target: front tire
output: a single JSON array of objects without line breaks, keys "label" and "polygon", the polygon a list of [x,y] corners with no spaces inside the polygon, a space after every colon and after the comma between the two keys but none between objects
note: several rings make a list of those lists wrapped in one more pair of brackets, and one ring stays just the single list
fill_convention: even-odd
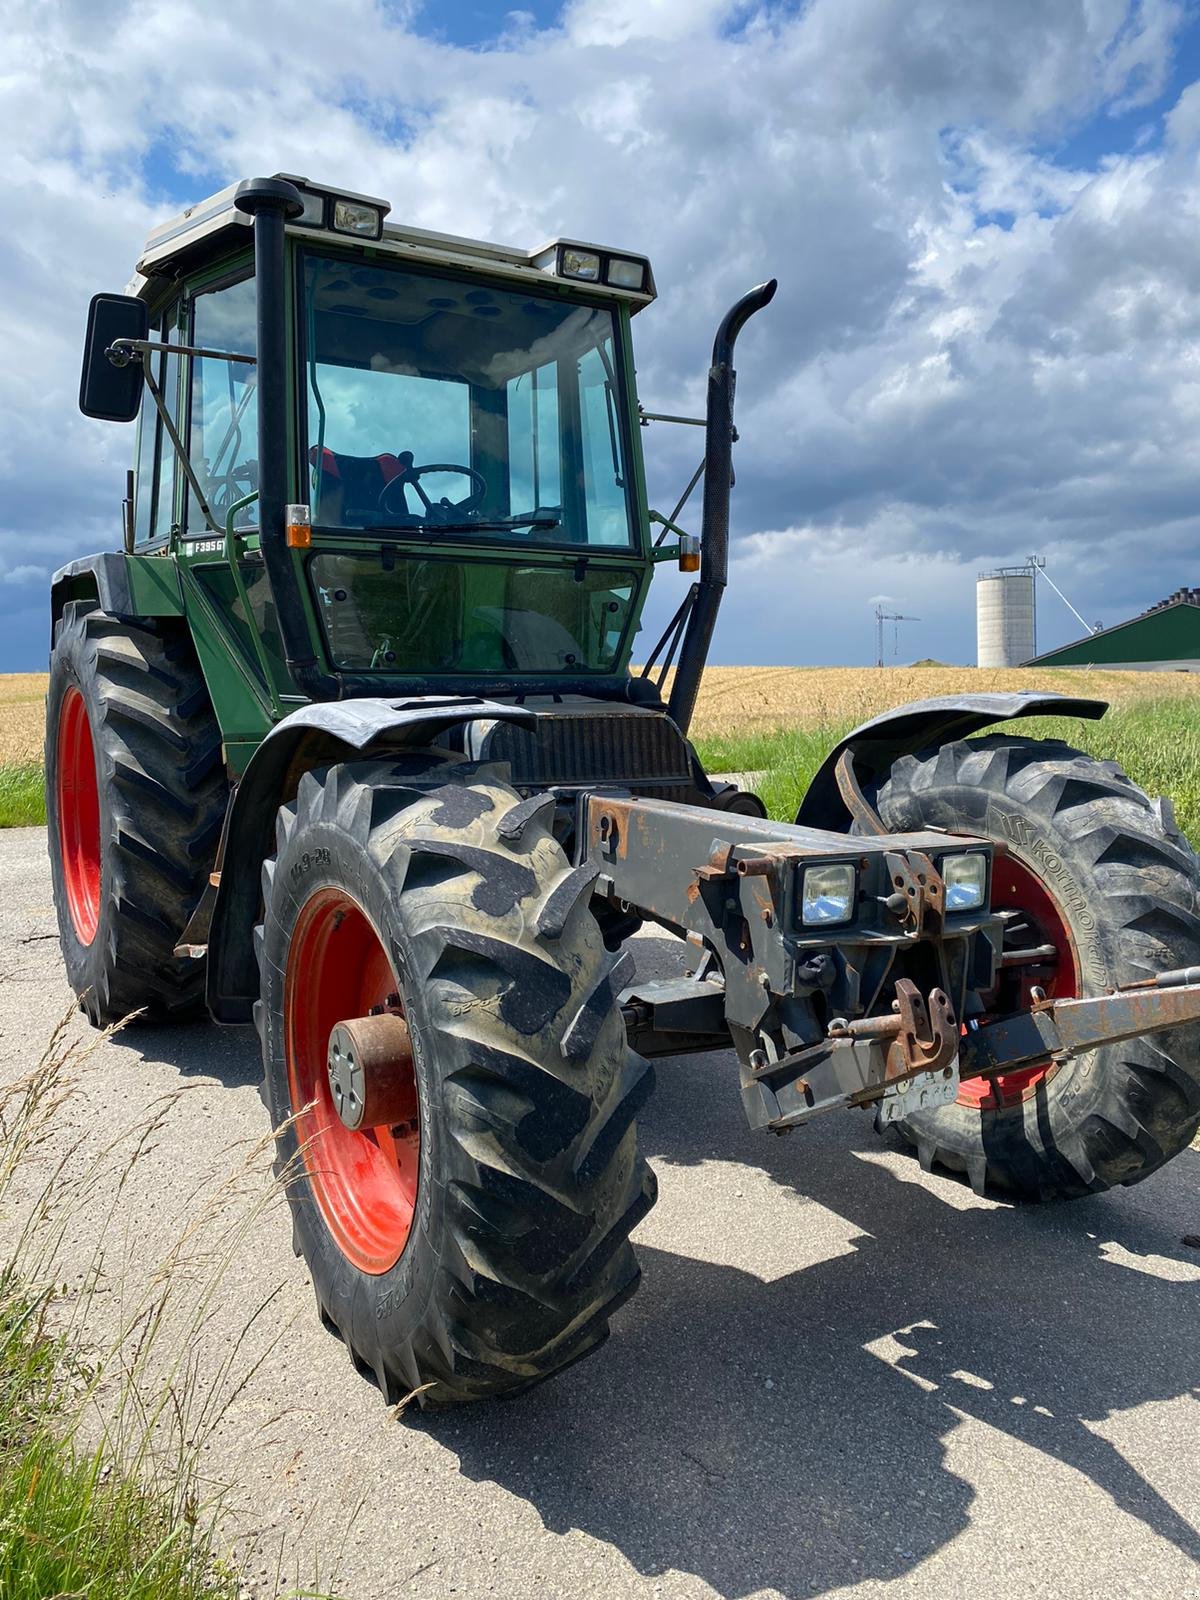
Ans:
[{"label": "front tire", "polygon": [[[637,1288],[638,1268],[627,1235],[655,1200],[654,1176],[638,1151],[634,1117],[652,1084],[649,1066],[629,1050],[617,997],[620,972],[589,909],[591,876],[571,868],[546,824],[551,805],[527,801],[486,773],[448,763],[440,787],[416,786],[403,767],[376,762],[340,766],[302,778],[296,801],[279,812],[276,855],[263,869],[264,920],[258,935],[262,996],[256,1015],[263,1046],[265,1099],[277,1133],[277,1168],[288,1189],[296,1248],[309,1265],[320,1310],[392,1404],[418,1388],[423,1406],[515,1393],[551,1375],[604,1342],[611,1314]],[[381,1008],[402,1013],[409,1029],[411,1087],[400,1122],[381,1129],[349,1129],[335,1111],[325,1051],[334,1025]]]},{"label": "front tire", "polygon": [[[994,863],[993,909],[1009,912],[1005,947],[1055,946],[1055,955],[1045,967],[1016,968],[995,1010],[1026,1006],[1031,982],[1057,997],[1095,995],[1171,968],[1200,964],[1197,858],[1154,805],[1114,763],[1098,761],[1062,743],[993,736],[898,760],[876,797],[878,812],[891,831],[939,828],[993,838],[1003,846]],[[1017,1199],[1074,1197],[1140,1181],[1188,1146],[1200,1125],[1200,1030],[1188,1027],[1105,1047],[1058,1066],[1049,1061],[997,1079],[964,1083],[957,1103],[915,1115],[899,1126],[927,1169],[935,1166],[968,1178],[979,1193],[992,1186]]]}]

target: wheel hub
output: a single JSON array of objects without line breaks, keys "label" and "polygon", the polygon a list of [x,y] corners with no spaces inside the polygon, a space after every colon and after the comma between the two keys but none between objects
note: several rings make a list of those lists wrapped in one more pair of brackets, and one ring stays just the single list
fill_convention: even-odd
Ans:
[{"label": "wheel hub", "polygon": [[[1013,965],[1004,967],[1005,984],[997,1011],[1027,1010],[1038,998],[1068,999],[1080,995],[1081,979],[1073,934],[1062,908],[1040,875],[1010,852],[997,858],[993,879],[993,910],[1012,917],[1005,931],[1005,956]],[[1057,1063],[1049,1059],[985,1079],[967,1079],[961,1083],[957,1103],[988,1112],[1019,1104],[1037,1092],[1039,1086],[1059,1069]],[[1023,950],[1029,950],[1029,961],[1021,960]]]},{"label": "wheel hub", "polygon": [[352,1130],[407,1124],[416,1117],[417,1109],[410,1034],[403,1017],[390,1011],[338,1022],[331,1031],[328,1044],[327,1069],[333,1106],[343,1125]]}]

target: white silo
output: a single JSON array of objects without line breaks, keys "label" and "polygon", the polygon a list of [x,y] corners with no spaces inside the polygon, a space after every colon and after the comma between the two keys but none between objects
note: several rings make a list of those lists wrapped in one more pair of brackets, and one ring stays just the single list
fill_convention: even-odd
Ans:
[{"label": "white silo", "polygon": [[977,581],[977,665],[982,668],[998,668],[1018,666],[1031,659],[1036,653],[1035,574],[1031,565],[1019,568],[1007,568],[980,575]]}]

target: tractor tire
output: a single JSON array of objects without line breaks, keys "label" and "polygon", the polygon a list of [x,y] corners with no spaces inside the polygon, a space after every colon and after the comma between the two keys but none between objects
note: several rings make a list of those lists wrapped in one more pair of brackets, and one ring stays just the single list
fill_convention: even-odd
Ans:
[{"label": "tractor tire", "polygon": [[[899,759],[875,799],[887,828],[898,831],[935,827],[990,838],[1004,844],[995,860],[992,909],[1018,913],[1006,920],[1005,948],[1055,945],[1049,965],[1007,968],[993,1009],[1000,1012],[1028,1004],[1032,984],[1059,998],[1094,995],[1168,969],[1200,964],[1200,881],[1196,857],[1170,821],[1169,807],[1152,803],[1114,763],[1097,761],[1063,743],[994,736]],[[990,1187],[1015,1200],[1073,1198],[1139,1182],[1189,1145],[1200,1124],[1200,1030],[1188,1027],[1105,1047],[1059,1065],[1048,1061],[988,1081],[965,1081],[956,1103],[917,1114],[898,1126],[928,1171],[935,1166],[966,1177],[981,1195]]]},{"label": "tractor tire", "polygon": [[217,846],[228,794],[219,735],[207,689],[186,633],[168,623],[120,621],[71,601],[57,625],[50,662],[45,753],[49,851],[60,940],[69,982],[91,1022],[102,1028],[139,1011],[154,1019],[175,1019],[199,1010],[203,1000],[204,962],[174,957],[174,949],[205,887]]},{"label": "tractor tire", "polygon": [[[293,1215],[293,1245],[309,1266],[322,1319],[343,1338],[359,1370],[373,1377],[390,1405],[418,1391],[421,1406],[439,1407],[518,1392],[556,1373],[605,1341],[610,1316],[635,1290],[640,1275],[628,1236],[657,1196],[654,1176],[638,1150],[635,1115],[652,1087],[651,1067],[629,1049],[617,995],[625,962],[607,952],[589,904],[593,873],[572,867],[547,825],[554,809],[547,796],[525,801],[487,769],[449,759],[437,787],[413,787],[404,764],[356,762],[302,777],[296,799],[278,813],[275,856],[263,866],[264,919],[257,934],[262,989],[256,1015],[264,1059],[264,1098],[276,1132],[277,1163]],[[336,1112],[329,1069],[335,1025],[385,1011],[404,1017],[409,1054],[392,1058],[386,1126],[352,1129]]]}]

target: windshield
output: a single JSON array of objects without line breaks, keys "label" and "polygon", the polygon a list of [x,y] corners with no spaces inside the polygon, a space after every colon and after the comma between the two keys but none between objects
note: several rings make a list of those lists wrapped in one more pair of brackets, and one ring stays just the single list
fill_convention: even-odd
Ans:
[{"label": "windshield", "polygon": [[527,674],[575,676],[615,671],[630,616],[638,574],[598,563],[536,564],[473,555],[468,559],[413,554],[394,561],[394,545],[380,552],[323,551],[314,555],[309,568],[333,666],[400,676],[427,674]]},{"label": "windshield", "polygon": [[613,311],[556,297],[451,280],[403,267],[309,255],[304,260],[308,446],[311,517],[318,527],[409,531],[413,537],[471,537],[515,543],[627,548],[633,544]]}]

